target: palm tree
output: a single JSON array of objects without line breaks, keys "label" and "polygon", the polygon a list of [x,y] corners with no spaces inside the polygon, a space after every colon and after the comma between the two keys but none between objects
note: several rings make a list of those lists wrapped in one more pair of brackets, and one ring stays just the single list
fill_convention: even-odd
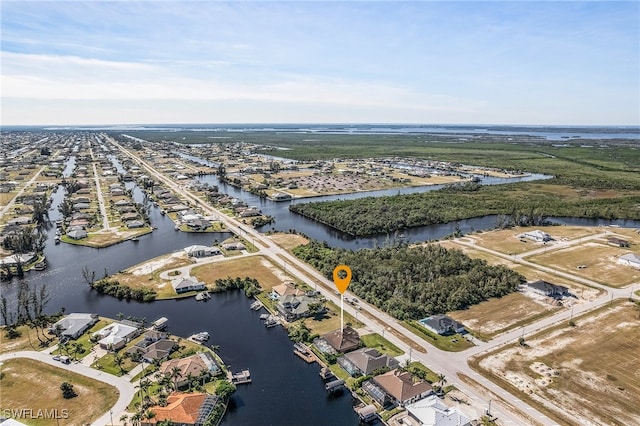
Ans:
[{"label": "palm tree", "polygon": [[[151,385],[151,384],[150,380],[146,378],[142,378],[136,387],[140,390],[141,401],[141,405],[143,408],[145,403],[144,398],[144,394],[149,392],[148,391],[148,390]],[[147,396],[148,398],[148,393]]]},{"label": "palm tree", "polygon": [[137,412],[133,414],[131,418],[131,422],[132,426],[140,426],[140,422],[142,418],[142,414],[139,412]]},{"label": "palm tree", "polygon": [[123,426],[127,426],[127,422],[129,419],[128,415],[127,414],[123,414],[120,418],[120,422],[122,422]]},{"label": "palm tree", "polygon": [[182,377],[182,372],[180,368],[181,367],[175,366],[171,369],[170,376],[174,381],[174,389],[177,390],[178,386],[177,379]]},{"label": "palm tree", "polygon": [[190,392],[192,389],[193,382],[195,377],[191,372],[188,372],[186,378],[188,383],[189,389]]},{"label": "palm tree", "polygon": [[151,411],[152,410],[148,410],[143,414],[142,418],[147,420],[151,420],[152,419],[156,416],[155,412]]}]

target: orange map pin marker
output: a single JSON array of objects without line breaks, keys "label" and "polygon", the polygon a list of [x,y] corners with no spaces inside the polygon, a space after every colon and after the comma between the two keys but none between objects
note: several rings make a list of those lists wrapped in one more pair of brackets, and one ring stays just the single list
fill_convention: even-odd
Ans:
[{"label": "orange map pin marker", "polygon": [[[352,274],[351,270],[348,266],[344,265],[338,265],[333,272],[333,280],[336,287],[341,294],[344,294],[348,287],[352,278]],[[342,279],[339,275],[340,270],[346,272],[346,276]]]}]

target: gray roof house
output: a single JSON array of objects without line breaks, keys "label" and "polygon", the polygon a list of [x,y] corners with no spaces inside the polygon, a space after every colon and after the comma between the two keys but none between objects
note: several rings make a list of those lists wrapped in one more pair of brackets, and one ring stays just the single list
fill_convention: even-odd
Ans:
[{"label": "gray roof house", "polygon": [[72,339],[76,339],[84,333],[85,331],[98,322],[98,314],[78,313],[71,313],[58,321],[50,327],[49,331],[55,333],[60,329],[60,337],[66,337]]},{"label": "gray roof house", "polygon": [[464,325],[445,315],[434,315],[423,319],[419,321],[423,326],[431,331],[440,335],[445,335],[465,332]]},{"label": "gray roof house", "polygon": [[556,285],[542,280],[538,280],[533,282],[527,283],[526,285],[529,290],[542,295],[552,297],[557,297],[568,296],[569,292],[567,287],[560,285]]},{"label": "gray roof house", "polygon": [[395,369],[399,366],[399,362],[394,358],[380,352],[373,348],[362,348],[348,353],[337,359],[337,363],[352,376],[367,375],[380,368],[387,367],[391,369]]},{"label": "gray roof house", "polygon": [[309,305],[315,302],[315,300],[307,296],[303,296],[285,295],[278,300],[276,307],[279,313],[284,316],[287,321],[293,321],[297,319],[305,317],[309,315]]},{"label": "gray roof house", "polygon": [[184,293],[190,291],[196,291],[205,290],[205,284],[196,280],[192,278],[185,278],[185,279],[173,281],[172,285],[175,291],[179,294]]}]

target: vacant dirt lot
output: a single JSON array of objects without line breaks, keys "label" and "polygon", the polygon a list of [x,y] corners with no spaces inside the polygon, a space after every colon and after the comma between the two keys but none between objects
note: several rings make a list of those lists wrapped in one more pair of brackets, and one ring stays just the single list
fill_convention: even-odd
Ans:
[{"label": "vacant dirt lot", "polygon": [[480,336],[489,338],[508,330],[517,327],[534,319],[550,314],[560,308],[535,300],[518,292],[510,294],[501,298],[493,298],[464,310],[451,312],[449,315],[453,318],[461,322],[471,330],[475,332]]},{"label": "vacant dirt lot", "polygon": [[632,302],[620,301],[611,307],[607,306],[585,316],[575,319],[576,327],[561,325],[527,340],[528,347],[513,345],[499,352],[493,353],[480,359],[479,364],[482,369],[528,395],[534,401],[552,410],[565,419],[566,424],[585,425],[623,425],[640,424],[640,370],[638,364],[640,357],[640,313]]},{"label": "vacant dirt lot", "polygon": [[[622,287],[640,281],[640,271],[628,266],[620,265],[617,261],[618,257],[629,252],[630,250],[596,242],[586,242],[578,246],[568,247],[551,251],[527,258],[531,262],[567,271],[591,280],[613,287]],[[577,269],[578,265],[585,265],[585,269]]]},{"label": "vacant dirt lot", "polygon": [[[545,227],[517,227],[510,229],[485,232],[467,236],[475,240],[477,245],[506,254],[518,254],[543,247],[543,243],[524,238],[520,240],[519,235],[529,231],[540,230],[549,234],[555,241],[572,240],[604,232],[604,228],[594,227],[554,226],[549,226]],[[555,243],[554,242],[546,243],[550,251]]]},{"label": "vacant dirt lot", "polygon": [[274,233],[268,237],[275,242],[279,246],[289,251],[297,246],[307,244],[309,241],[305,238],[301,236],[296,234],[280,233]]}]

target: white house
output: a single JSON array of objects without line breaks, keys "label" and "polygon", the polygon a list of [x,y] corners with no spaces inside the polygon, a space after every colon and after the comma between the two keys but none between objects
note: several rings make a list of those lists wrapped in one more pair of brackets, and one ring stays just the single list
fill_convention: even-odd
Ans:
[{"label": "white house", "polygon": [[132,339],[138,335],[139,329],[135,327],[117,322],[114,322],[93,334],[100,339],[98,343],[102,349],[109,350],[117,350],[123,347]]},{"label": "white house", "polygon": [[205,290],[205,285],[203,282],[199,282],[194,279],[190,278],[186,278],[181,280],[176,280],[171,283],[175,291],[179,294],[191,291],[198,291]]},{"label": "white house", "polygon": [[193,245],[184,248],[185,253],[190,257],[205,257],[210,256],[217,255],[221,253],[220,249],[216,247],[200,245]]},{"label": "white house", "polygon": [[534,231],[529,231],[522,234],[521,235],[520,237],[540,242],[544,242],[549,241],[552,239],[550,235],[540,230],[532,230]]},{"label": "white house", "polygon": [[618,258],[618,263],[619,263],[623,265],[629,266],[640,269],[640,256],[634,253],[628,253]]},{"label": "white house", "polygon": [[411,416],[420,422],[421,425],[428,426],[467,426],[471,425],[471,420],[455,408],[451,408],[442,403],[439,397],[433,395],[419,401],[408,404],[405,407]]}]

